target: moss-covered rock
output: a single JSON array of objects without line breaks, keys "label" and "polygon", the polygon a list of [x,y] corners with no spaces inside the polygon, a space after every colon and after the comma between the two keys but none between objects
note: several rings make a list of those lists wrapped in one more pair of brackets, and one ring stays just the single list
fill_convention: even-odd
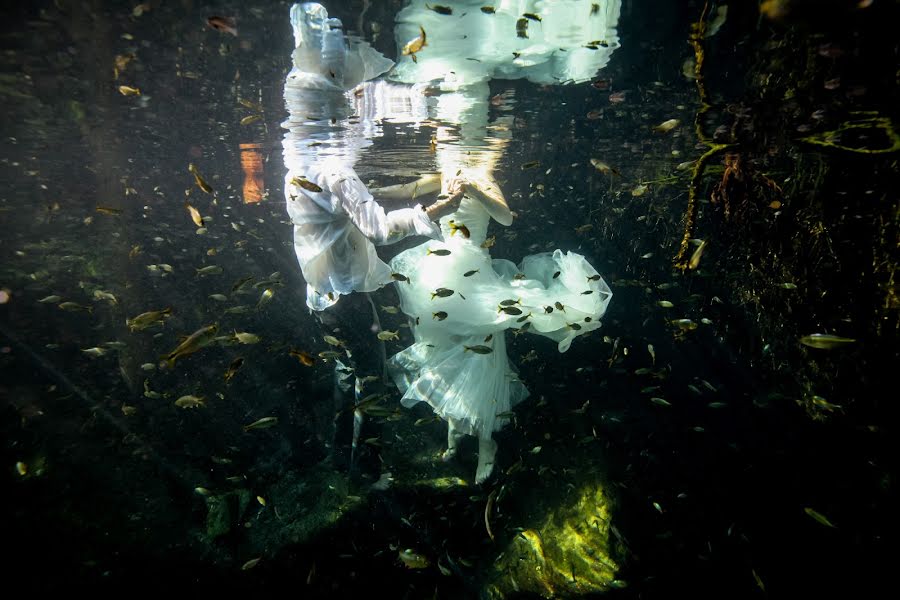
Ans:
[{"label": "moss-covered rock", "polygon": [[595,481],[583,486],[572,501],[562,504],[548,514],[538,527],[524,530],[515,535],[493,565],[484,596],[490,598],[501,598],[517,592],[526,592],[548,597],[567,597],[598,592],[623,585],[615,577],[618,566],[609,554],[609,501],[600,483]]}]

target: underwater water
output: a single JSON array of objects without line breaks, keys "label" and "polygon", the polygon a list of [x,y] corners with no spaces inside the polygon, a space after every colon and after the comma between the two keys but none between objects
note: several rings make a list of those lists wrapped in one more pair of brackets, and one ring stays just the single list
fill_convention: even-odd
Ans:
[{"label": "underwater water", "polygon": [[[869,598],[888,584],[896,545],[896,447],[900,234],[897,4],[885,1],[645,2],[327,2],[328,13],[395,63],[395,81],[407,83],[446,37],[482,38],[484,56],[557,33],[544,52],[572,42],[591,68],[585,78],[533,81],[504,66],[464,93],[460,111],[446,90],[431,90],[396,118],[309,115],[307,159],[325,154],[331,133],[358,141],[353,167],[371,189],[412,181],[484,152],[513,215],[511,226],[489,223],[490,257],[519,263],[525,256],[559,249],[583,255],[613,291],[600,328],[576,336],[565,353],[553,341],[515,328],[498,333],[529,396],[506,413],[492,476],[476,484],[477,441],[467,436],[454,459],[443,461],[448,426],[423,403],[404,408],[394,383],[377,381],[349,404],[335,396],[335,362],[351,344],[359,369],[379,380],[382,362],[413,344],[414,320],[400,310],[399,282],[339,299],[340,319],[327,323],[309,310],[285,196],[285,80],[292,67],[291,3],[187,2],[76,3],[61,0],[4,7],[0,83],[3,112],[0,158],[0,407],[4,570],[18,586],[40,592],[77,589],[290,592],[313,598],[379,592],[402,598],[597,597],[777,597],[837,593]],[[559,6],[609,18],[608,39],[572,41],[579,18],[553,19]],[[412,237],[377,249],[384,262],[426,240]],[[354,409],[364,417],[352,468],[349,449]],[[404,55],[422,23],[431,43]],[[496,32],[478,28],[490,18],[508,19]],[[384,200],[385,209],[413,205]]]}]

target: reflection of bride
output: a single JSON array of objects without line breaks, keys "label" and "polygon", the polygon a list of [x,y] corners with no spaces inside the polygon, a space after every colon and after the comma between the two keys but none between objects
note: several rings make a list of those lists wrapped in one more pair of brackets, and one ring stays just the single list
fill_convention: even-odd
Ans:
[{"label": "reflection of bride", "polygon": [[[598,328],[612,295],[605,282],[582,256],[558,251],[525,257],[518,267],[509,261],[491,259],[485,243],[490,218],[507,227],[514,218],[492,173],[508,139],[488,135],[488,81],[491,77],[523,78],[542,83],[582,82],[592,77],[619,43],[614,30],[620,2],[604,2],[602,12],[590,2],[547,3],[522,1],[488,14],[480,10],[481,2],[455,2],[452,15],[441,15],[417,0],[399,12],[396,33],[399,48],[416,36],[420,25],[427,33],[427,45],[418,52],[415,61],[405,56],[388,77],[408,84],[429,82],[443,90],[433,109],[439,122],[458,125],[460,140],[454,140],[449,128],[438,127],[437,148],[440,173],[449,174],[440,184],[444,196],[462,190],[465,195],[457,211],[440,219],[444,242],[429,242],[405,251],[391,261],[391,268],[410,280],[397,285],[403,312],[410,317],[415,343],[389,360],[390,372],[403,394],[404,406],[426,401],[449,425],[448,446],[444,459],[454,456],[461,436],[468,434],[480,439],[476,483],[489,478],[497,449],[491,435],[509,421],[509,409],[529,394],[515,372],[506,353],[505,330],[511,328],[552,338],[565,353],[574,338]],[[375,191],[379,197],[404,196],[437,184],[435,178],[424,178],[418,182]],[[523,13],[533,13],[526,38],[516,34]]]}]

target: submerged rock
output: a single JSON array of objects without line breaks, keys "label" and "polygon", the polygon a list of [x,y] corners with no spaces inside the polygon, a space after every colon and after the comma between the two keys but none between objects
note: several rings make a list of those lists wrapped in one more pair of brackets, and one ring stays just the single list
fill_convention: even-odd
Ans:
[{"label": "submerged rock", "polygon": [[579,490],[576,498],[548,512],[542,524],[532,529],[527,529],[515,535],[494,563],[483,597],[495,599],[522,592],[538,594],[544,597],[568,597],[605,591],[622,585],[615,577],[618,566],[609,554],[610,502],[599,482],[589,482]]}]

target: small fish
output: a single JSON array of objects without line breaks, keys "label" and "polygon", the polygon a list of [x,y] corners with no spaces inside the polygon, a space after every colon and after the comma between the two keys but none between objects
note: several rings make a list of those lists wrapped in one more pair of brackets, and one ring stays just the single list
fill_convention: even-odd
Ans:
[{"label": "small fish", "polygon": [[721,408],[727,407],[727,403],[721,402],[711,402],[706,405],[710,408],[716,409]]},{"label": "small fish", "polygon": [[794,290],[799,289],[797,285],[791,282],[784,282],[776,285],[776,287],[778,287],[787,290]]},{"label": "small fish", "polygon": [[561,275],[561,271],[557,271],[552,275],[552,279],[556,279]]},{"label": "small fish", "polygon": [[673,308],[674,306],[675,305],[671,302],[667,300],[661,300],[657,302],[657,305],[663,308]]},{"label": "small fish", "polygon": [[247,561],[241,566],[241,570],[244,571],[249,570],[255,567],[261,560],[261,558],[255,558]]},{"label": "small fish", "polygon": [[377,338],[382,341],[399,340],[399,330],[391,331],[385,330],[377,333]]},{"label": "small fish", "polygon": [[244,363],[244,359],[242,357],[238,357],[231,362],[229,366],[224,375],[224,378],[226,382],[230,381],[236,374],[238,370],[242,367]]},{"label": "small fish", "polygon": [[204,192],[208,194],[212,194],[214,190],[206,181],[199,172],[196,166],[192,163],[190,163],[188,168],[191,173],[195,178],[195,182],[200,189]]},{"label": "small fish", "polygon": [[431,295],[432,301],[435,297],[439,297],[443,298],[448,297],[454,294],[454,291],[446,288],[437,288]]},{"label": "small fish", "polygon": [[826,399],[822,397],[817,395],[813,395],[811,399],[812,404],[829,412],[833,412],[836,410],[840,410],[843,408],[839,405],[836,405],[827,401]]},{"label": "small fish", "polygon": [[463,274],[464,277],[469,277],[479,272],[478,268],[474,270],[470,270]]},{"label": "small fish", "polygon": [[669,119],[652,128],[652,130],[658,133],[666,133],[670,131],[676,127],[680,124],[680,120],[672,118],[674,119]]},{"label": "small fish", "polygon": [[340,340],[333,336],[329,335],[324,335],[323,340],[328,344],[337,347],[343,347],[344,343]]},{"label": "small fish", "polygon": [[679,329],[683,331],[692,331],[697,329],[698,325],[690,319],[679,319],[671,320],[670,323],[675,326]]},{"label": "small fish", "polygon": [[448,222],[451,230],[451,237],[458,231],[462,234],[464,238],[469,239],[470,237],[470,231],[465,225],[460,223],[458,224],[452,220]]},{"label": "small fish", "polygon": [[118,304],[119,300],[112,294],[108,292],[101,290],[94,290],[94,300],[105,300],[111,304]]},{"label": "small fish", "polygon": [[82,349],[81,351],[91,357],[96,358],[101,357],[105,355],[107,351],[105,349],[97,347],[91,347],[93,348]]},{"label": "small fish", "polygon": [[342,355],[338,352],[334,351],[323,351],[318,353],[318,357],[324,360],[333,360],[340,357]]},{"label": "small fish", "polygon": [[195,269],[197,277],[200,277],[210,275],[218,275],[222,273],[224,269],[220,266],[214,265],[210,265],[202,268]]},{"label": "small fish", "polygon": [[506,299],[508,300],[504,300],[499,303],[500,306],[511,306],[517,304],[521,305],[521,300],[519,299]]},{"label": "small fish", "polygon": [[419,27],[420,35],[406,43],[402,49],[402,56],[410,55],[413,58],[414,62],[416,61],[415,54],[420,51],[423,47],[427,46],[427,37],[424,28],[420,25]]},{"label": "small fish", "polygon": [[492,353],[493,349],[487,346],[481,345],[469,346],[465,345],[464,348],[465,348],[464,352],[467,351],[471,351],[475,353],[484,355]]},{"label": "small fish", "polygon": [[37,301],[40,303],[55,303],[59,302],[62,298],[61,296],[57,295],[49,295]]},{"label": "small fish", "polygon": [[528,19],[523,17],[516,21],[516,29],[517,37],[522,38],[528,38],[527,32],[528,24]]},{"label": "small fish", "polygon": [[591,224],[586,224],[575,228],[575,232],[578,234],[583,234],[593,229],[593,225]]},{"label": "small fish", "polygon": [[496,236],[491,236],[487,238],[486,238],[484,242],[480,245],[481,248],[488,249],[494,246],[496,240]]},{"label": "small fish", "polygon": [[218,31],[236,36],[238,35],[238,31],[236,27],[236,21],[233,17],[209,16],[206,23],[212,28]]},{"label": "small fish", "polygon": [[444,311],[433,312],[433,319],[435,319],[439,321],[442,321],[447,318],[448,314]]},{"label": "small fish", "polygon": [[593,16],[599,13],[599,11],[600,7],[598,3],[592,3],[589,15]]},{"label": "small fish", "polygon": [[492,6],[482,6],[480,9],[482,13],[487,14],[495,14],[495,8]]},{"label": "small fish", "polygon": [[548,314],[553,312],[554,308],[551,306],[545,306],[544,309],[545,313],[547,313]]},{"label": "small fish", "polygon": [[452,15],[453,12],[451,7],[439,5],[430,6],[426,4],[425,6],[426,8],[435,12],[441,15]]},{"label": "small fish", "polygon": [[193,206],[186,202],[185,207],[187,208],[191,218],[194,223],[198,227],[204,227],[204,220],[199,211]]},{"label": "small fish", "polygon": [[406,549],[398,552],[398,558],[407,569],[422,569],[426,568],[430,565],[430,561],[424,556],[415,552],[413,549]]},{"label": "small fish", "polygon": [[533,13],[523,13],[522,16],[526,18],[534,21],[541,22],[541,17]]},{"label": "small fish", "polygon": [[260,342],[261,338],[257,335],[252,333],[246,332],[240,332],[234,331],[234,337],[239,343],[244,344],[255,344]]},{"label": "small fish", "polygon": [[263,110],[261,105],[248,99],[243,98],[239,98],[238,101],[239,104],[244,107],[257,112],[262,112]]},{"label": "small fish", "polygon": [[521,315],[523,311],[517,307],[511,306],[501,306],[498,308],[498,312],[502,312],[509,315]]},{"label": "small fish", "polygon": [[253,275],[239,279],[232,287],[230,291],[236,292],[244,288],[248,283],[254,279]]},{"label": "small fish", "polygon": [[656,397],[651,397],[650,401],[658,405],[668,407],[672,406],[671,403],[662,398]]},{"label": "small fish", "polygon": [[63,302],[57,306],[62,310],[71,312],[84,310],[92,313],[93,307],[84,305],[74,302]]},{"label": "small fish", "polygon": [[122,214],[124,210],[120,209],[111,207],[99,206],[99,205],[95,207],[96,212],[112,216],[117,216]]},{"label": "small fish", "polygon": [[541,163],[537,160],[533,160],[522,164],[521,167],[522,170],[526,170],[535,168],[539,167]]},{"label": "small fish", "polygon": [[273,298],[275,293],[272,288],[266,288],[262,293],[258,302],[256,306],[256,311],[260,310],[263,306],[267,305]]},{"label": "small fish", "polygon": [[829,521],[826,517],[817,511],[809,507],[805,507],[804,512],[809,516],[821,524],[827,527],[836,529],[836,526]]},{"label": "small fish", "polygon": [[318,193],[323,192],[323,188],[303,177],[293,177],[290,182],[291,184],[311,192]]},{"label": "small fish", "polygon": [[433,250],[429,248],[427,251],[426,255],[434,255],[442,257],[447,256],[451,254],[450,250],[443,249]]},{"label": "small fish", "polygon": [[312,367],[315,362],[315,358],[311,355],[305,351],[293,349],[289,351],[289,355],[293,357],[297,358],[300,363],[307,367]]},{"label": "small fish", "polygon": [[397,314],[401,311],[398,307],[394,306],[386,306],[382,305],[381,308],[385,313],[390,314]]},{"label": "small fish", "polygon": [[149,380],[145,378],[144,385],[144,391],[143,396],[152,399],[158,399],[163,398],[163,395],[157,392],[150,390],[149,385]]},{"label": "small fish", "polygon": [[140,90],[137,88],[125,85],[120,85],[117,90],[124,96],[140,96],[141,94]]},{"label": "small fish", "polygon": [[223,294],[218,293],[216,294],[212,294],[208,296],[209,298],[218,302],[225,302],[229,299]]},{"label": "small fish", "polygon": [[591,158],[590,161],[591,165],[595,167],[598,171],[604,174],[612,174],[620,177],[620,172],[615,168],[600,160],[596,158]]},{"label": "small fish", "polygon": [[554,305],[556,309],[561,311],[564,312],[565,312],[565,308],[563,304],[559,302],[555,302]]},{"label": "small fish", "polygon": [[246,432],[253,430],[257,430],[269,428],[277,425],[279,420],[278,417],[268,416],[259,419],[250,424],[243,426],[243,430]]},{"label": "small fish", "polygon": [[573,330],[578,331],[582,329],[581,325],[577,323],[568,323],[567,327]]},{"label": "small fish", "polygon": [[699,265],[702,256],[704,251],[708,244],[708,240],[702,240],[694,251],[691,256],[688,263],[688,268],[691,270],[695,270]]},{"label": "small fish", "polygon": [[525,321],[533,315],[530,311],[528,314],[524,315],[517,319],[516,320],[517,323],[521,323]]},{"label": "small fish", "polygon": [[633,188],[630,194],[634,197],[641,197],[649,190],[649,186],[646,184],[640,184]]},{"label": "small fish", "polygon": [[488,343],[493,338],[493,334],[489,334],[483,339],[484,343]]},{"label": "small fish", "polygon": [[224,314],[245,314],[250,313],[251,307],[247,305],[238,305],[225,309]]},{"label": "small fish", "polygon": [[180,408],[188,409],[189,408],[194,408],[205,407],[206,403],[204,398],[192,395],[185,395],[180,397],[175,401],[175,405]]},{"label": "small fish", "polygon": [[168,364],[170,368],[173,367],[177,359],[194,353],[212,343],[218,330],[218,326],[214,324],[199,329],[186,338],[172,351],[163,357]]},{"label": "small fish", "polygon": [[392,273],[390,277],[396,281],[410,283],[410,281],[408,277],[402,274],[398,273]]},{"label": "small fish", "polygon": [[241,119],[240,125],[245,126],[253,123],[260,120],[262,118],[261,115],[250,115]]},{"label": "small fish", "polygon": [[656,358],[654,346],[652,344],[648,344],[647,347],[648,352],[651,357],[652,363],[655,367],[655,358]]},{"label": "small fish", "polygon": [[593,293],[593,290],[586,290],[581,293],[581,295],[589,295]]},{"label": "small fish", "polygon": [[764,583],[760,577],[755,570],[751,568],[751,574],[752,574],[757,585],[764,594],[765,592],[765,587]]},{"label": "small fish", "polygon": [[856,339],[827,334],[816,333],[801,337],[800,343],[809,347],[820,349],[831,349],[844,346],[855,343]]}]

